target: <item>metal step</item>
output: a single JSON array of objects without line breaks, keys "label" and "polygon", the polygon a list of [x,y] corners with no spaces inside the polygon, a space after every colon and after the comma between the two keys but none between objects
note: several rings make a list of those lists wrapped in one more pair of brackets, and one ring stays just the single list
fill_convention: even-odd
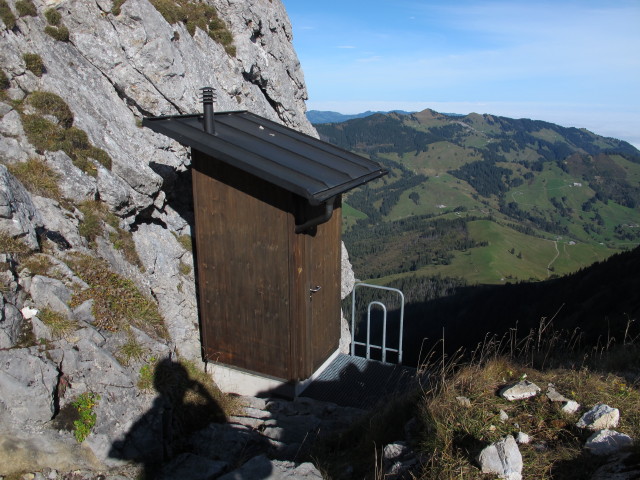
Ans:
[{"label": "metal step", "polygon": [[390,395],[405,392],[411,388],[417,386],[416,369],[393,364],[384,364],[378,361],[344,354],[339,354],[327,368],[299,395],[321,401],[331,402],[341,406],[346,406],[364,409],[371,409]]}]

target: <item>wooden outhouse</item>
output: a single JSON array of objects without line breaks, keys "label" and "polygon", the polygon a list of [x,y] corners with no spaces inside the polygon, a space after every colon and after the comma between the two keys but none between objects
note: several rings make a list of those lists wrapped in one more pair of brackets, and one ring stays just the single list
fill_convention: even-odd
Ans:
[{"label": "wooden outhouse", "polygon": [[291,383],[309,378],[337,351],[340,334],[341,193],[388,173],[375,162],[246,111],[214,112],[205,105],[205,114],[145,118],[142,124],[191,148],[195,227],[194,232],[202,345],[205,360],[243,371]]}]

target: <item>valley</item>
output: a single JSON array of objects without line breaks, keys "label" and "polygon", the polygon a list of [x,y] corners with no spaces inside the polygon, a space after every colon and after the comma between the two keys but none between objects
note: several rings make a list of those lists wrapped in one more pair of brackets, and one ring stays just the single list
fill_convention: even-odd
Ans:
[{"label": "valley", "polygon": [[637,246],[640,242],[640,152],[626,142],[599,136],[587,130],[561,127],[547,122],[475,114],[452,116],[427,110],[413,114],[374,114],[340,123],[315,124],[322,139],[375,159],[391,171],[389,175],[352,193],[344,199],[344,238],[358,277],[383,284],[408,276],[428,277],[435,275],[464,278],[469,284],[501,284],[525,281],[541,281],[571,273],[617,253]]}]

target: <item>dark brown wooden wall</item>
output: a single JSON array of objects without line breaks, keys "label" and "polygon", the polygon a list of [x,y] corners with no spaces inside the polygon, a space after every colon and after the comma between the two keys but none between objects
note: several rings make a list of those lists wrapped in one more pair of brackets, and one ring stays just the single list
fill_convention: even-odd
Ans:
[{"label": "dark brown wooden wall", "polygon": [[[295,208],[299,199],[292,194],[226,164],[193,151],[193,184],[195,219],[195,241],[199,290],[199,301],[204,357],[209,360],[287,380],[307,378],[337,348],[340,331],[340,208],[339,201],[331,221],[318,227],[315,235],[295,234]],[[321,285],[321,290],[310,297],[309,288]]]}]

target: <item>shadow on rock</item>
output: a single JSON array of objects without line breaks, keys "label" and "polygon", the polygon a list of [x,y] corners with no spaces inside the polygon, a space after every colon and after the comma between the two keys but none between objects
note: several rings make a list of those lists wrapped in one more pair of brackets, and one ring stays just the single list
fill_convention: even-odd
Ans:
[{"label": "shadow on rock", "polygon": [[154,387],[158,394],[150,410],[137,420],[122,440],[113,443],[109,455],[112,458],[135,461],[143,465],[143,479],[148,480],[159,478],[165,465],[180,455],[187,453],[189,436],[212,423],[221,423],[226,421],[226,416],[221,407],[204,385],[190,377],[189,373],[183,365],[167,358],[162,360],[156,365],[153,378]]}]

